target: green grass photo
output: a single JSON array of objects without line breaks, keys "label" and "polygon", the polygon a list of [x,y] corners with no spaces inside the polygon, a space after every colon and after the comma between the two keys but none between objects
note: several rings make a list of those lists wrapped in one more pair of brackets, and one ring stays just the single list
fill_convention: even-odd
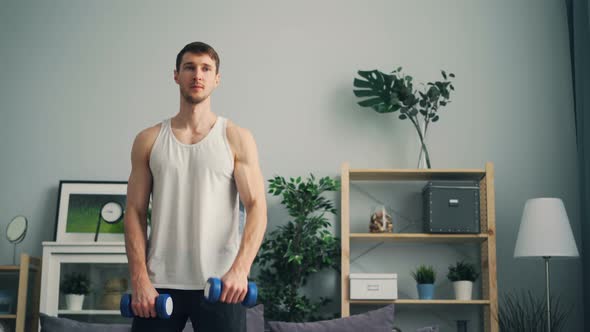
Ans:
[{"label": "green grass photo", "polygon": [[[101,208],[105,203],[113,201],[119,203],[125,211],[126,201],[126,195],[100,194],[71,194],[69,197],[69,204],[66,225],[66,233],[95,233]],[[101,219],[100,233],[124,233],[123,216],[119,221],[113,224],[108,223]]]}]

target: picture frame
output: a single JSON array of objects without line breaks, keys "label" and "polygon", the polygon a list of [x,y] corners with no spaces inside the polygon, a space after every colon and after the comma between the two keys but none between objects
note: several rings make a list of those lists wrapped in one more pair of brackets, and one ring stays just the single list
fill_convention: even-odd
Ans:
[{"label": "picture frame", "polygon": [[55,234],[54,238],[56,242],[124,242],[124,230],[123,223],[126,206],[127,181],[94,181],[60,180],[58,193]]}]

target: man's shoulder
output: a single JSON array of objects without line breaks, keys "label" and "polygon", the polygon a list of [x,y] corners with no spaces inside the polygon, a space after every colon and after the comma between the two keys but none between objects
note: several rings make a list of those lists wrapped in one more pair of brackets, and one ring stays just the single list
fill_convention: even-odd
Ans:
[{"label": "man's shoulder", "polygon": [[157,137],[160,131],[162,125],[163,124],[159,123],[147,128],[146,128],[142,130],[137,134],[136,139],[138,142],[145,143],[152,141],[153,143]]},{"label": "man's shoulder", "polygon": [[239,149],[244,147],[244,144],[248,144],[254,140],[253,136],[250,130],[246,128],[240,126],[228,119],[227,121],[226,132],[229,143],[234,147]]},{"label": "man's shoulder", "polygon": [[134,143],[134,150],[138,151],[143,155],[149,155],[154,144],[157,138],[161,128],[162,124],[160,123],[144,129],[139,132],[136,136]]}]

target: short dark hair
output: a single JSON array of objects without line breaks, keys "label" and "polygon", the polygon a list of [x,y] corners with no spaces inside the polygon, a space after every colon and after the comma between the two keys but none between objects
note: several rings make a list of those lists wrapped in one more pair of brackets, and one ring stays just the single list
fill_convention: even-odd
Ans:
[{"label": "short dark hair", "polygon": [[176,68],[177,72],[179,72],[182,59],[183,55],[188,52],[189,53],[197,54],[198,55],[202,54],[206,54],[210,56],[214,60],[216,64],[216,73],[219,73],[220,61],[219,57],[214,48],[205,43],[201,42],[193,42],[186,45],[178,54],[176,58]]}]

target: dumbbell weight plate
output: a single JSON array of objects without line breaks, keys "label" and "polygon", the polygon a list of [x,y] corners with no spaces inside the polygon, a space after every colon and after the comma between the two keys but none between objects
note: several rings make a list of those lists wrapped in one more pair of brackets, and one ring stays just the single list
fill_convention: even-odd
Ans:
[{"label": "dumbbell weight plate", "polygon": [[169,318],[171,315],[173,311],[173,302],[171,297],[167,294],[162,294],[157,297],[156,302],[156,311],[159,317],[162,318]]},{"label": "dumbbell weight plate", "polygon": [[209,278],[207,282],[204,292],[205,299],[213,303],[219,301],[221,294],[222,290],[221,283],[220,279],[213,278]]}]

